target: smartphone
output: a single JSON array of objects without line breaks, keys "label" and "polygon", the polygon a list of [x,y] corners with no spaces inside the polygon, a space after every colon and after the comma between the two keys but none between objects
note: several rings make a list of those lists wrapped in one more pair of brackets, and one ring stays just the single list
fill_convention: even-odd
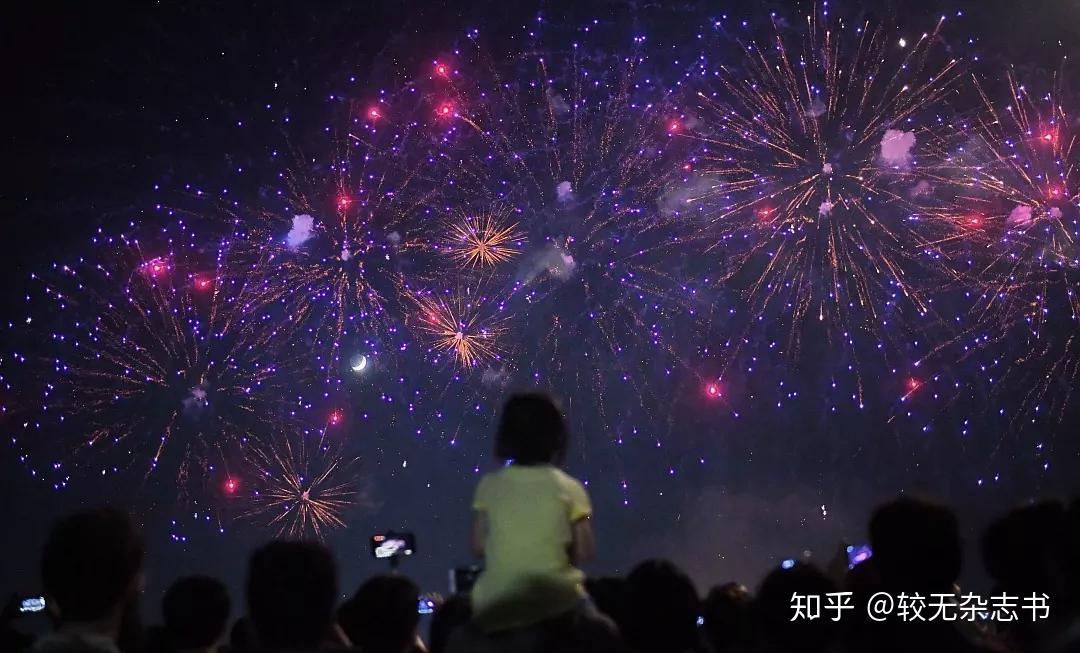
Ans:
[{"label": "smartphone", "polygon": [[373,557],[380,559],[391,558],[397,556],[412,556],[416,549],[415,536],[411,533],[400,533],[388,532],[381,534],[376,534],[371,537],[371,553]]},{"label": "smartphone", "polygon": [[862,545],[850,545],[846,547],[849,569],[852,568],[868,559],[872,556],[872,550],[867,543]]},{"label": "smartphone", "polygon": [[418,614],[425,615],[431,614],[434,612],[435,606],[434,602],[429,598],[422,596],[418,599]]},{"label": "smartphone", "polygon": [[39,596],[33,596],[25,597],[20,600],[19,609],[19,614],[35,613],[42,612],[46,607],[46,600],[44,596],[37,595]]}]

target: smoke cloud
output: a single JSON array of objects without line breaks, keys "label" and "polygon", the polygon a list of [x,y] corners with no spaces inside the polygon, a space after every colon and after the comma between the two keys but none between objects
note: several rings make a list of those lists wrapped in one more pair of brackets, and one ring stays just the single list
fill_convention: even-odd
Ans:
[{"label": "smoke cloud", "polygon": [[570,106],[562,96],[549,87],[545,89],[545,97],[548,104],[549,108],[554,115],[558,117],[565,117],[570,111]]},{"label": "smoke cloud", "polygon": [[572,277],[576,268],[576,263],[573,257],[566,251],[554,244],[548,244],[523,259],[517,273],[517,282],[526,284],[530,283],[542,275],[547,275],[559,281],[564,281]]},{"label": "smoke cloud", "polygon": [[904,168],[910,167],[912,160],[912,150],[915,145],[915,133],[901,130],[887,129],[884,134],[881,141],[880,157],[883,163],[890,166]]},{"label": "smoke cloud", "polygon": [[927,180],[919,180],[909,191],[910,197],[915,198],[930,195],[933,191],[933,187]]},{"label": "smoke cloud", "polygon": [[313,232],[314,218],[310,215],[302,214],[294,216],[292,222],[292,226],[285,239],[287,246],[291,249],[297,249],[313,236]]},{"label": "smoke cloud", "polygon": [[1007,219],[1007,223],[1010,225],[1025,226],[1030,224],[1033,220],[1032,211],[1032,207],[1025,205],[1018,205],[1012,209]]},{"label": "smoke cloud", "polygon": [[660,197],[657,202],[657,207],[660,213],[666,217],[679,213],[689,211],[694,205],[695,200],[701,198],[718,185],[717,180],[704,176],[695,176],[686,183],[671,188]]},{"label": "smoke cloud", "polygon": [[189,396],[182,400],[182,412],[186,418],[196,418],[200,416],[209,405],[208,397],[206,389],[201,386],[196,386],[190,389]]},{"label": "smoke cloud", "polygon": [[557,200],[561,203],[571,202],[574,198],[574,195],[572,185],[570,181],[562,181],[557,184],[556,189]]},{"label": "smoke cloud", "polygon": [[508,371],[505,367],[488,367],[483,371],[481,379],[482,384],[487,387],[500,389],[508,386],[510,382],[510,375]]}]

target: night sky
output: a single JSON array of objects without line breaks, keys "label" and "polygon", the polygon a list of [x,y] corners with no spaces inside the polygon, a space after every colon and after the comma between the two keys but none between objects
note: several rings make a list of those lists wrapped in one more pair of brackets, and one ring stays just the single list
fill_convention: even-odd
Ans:
[{"label": "night sky", "polygon": [[[415,531],[420,551],[402,567],[428,591],[445,591],[448,569],[468,562],[469,501],[479,473],[492,468],[492,420],[506,390],[539,385],[562,396],[574,431],[567,469],[590,485],[600,552],[592,573],[622,573],[645,556],[669,556],[689,570],[702,588],[731,578],[753,586],[769,566],[807,550],[824,562],[839,540],[862,541],[870,508],[901,491],[931,494],[961,509],[971,537],[988,517],[1035,495],[1075,492],[1080,470],[1077,325],[1078,267],[1078,175],[1034,184],[1054,196],[1044,204],[1007,188],[977,167],[994,145],[1080,166],[1076,68],[1080,5],[1065,1],[993,2],[710,3],[415,3],[173,3],[96,6],[49,4],[16,8],[4,22],[6,57],[0,214],[6,229],[0,361],[3,499],[10,534],[1,541],[0,588],[37,590],[37,555],[49,524],[64,512],[109,501],[132,507],[149,541],[148,605],[177,574],[210,573],[240,589],[247,551],[276,532],[249,494],[257,484],[247,462],[272,430],[300,429],[348,461],[351,504],[325,539],[337,556],[345,592],[384,566],[369,558],[368,535],[390,529]],[[900,256],[912,293],[851,282],[853,297],[885,302],[876,323],[860,310],[799,314],[800,292],[817,302],[828,271],[794,258],[803,280],[774,295],[755,288],[781,244],[759,236],[795,180],[781,155],[749,147],[738,116],[756,114],[763,95],[738,99],[739,83],[753,73],[742,44],[780,32],[788,49],[803,43],[806,14],[881,27],[888,57],[950,17],[928,48],[928,72],[952,58],[965,62],[946,93],[911,114],[918,163],[846,196],[840,177],[852,158],[826,137],[828,207],[814,199],[807,216],[897,214],[969,234],[985,219],[998,226]],[[165,454],[153,474],[145,466],[156,445],[139,436],[84,456],[75,442],[99,424],[61,396],[87,380],[53,363],[78,358],[69,347],[112,289],[59,274],[53,263],[100,262],[137,290],[156,287],[142,260],[104,236],[137,233],[145,244],[164,233],[174,238],[165,273],[228,243],[229,263],[211,282],[233,298],[246,275],[258,277],[255,305],[235,329],[282,368],[257,394],[274,416],[226,447]],[[323,216],[368,210],[362,187],[398,218],[359,247],[334,241],[323,255],[348,279],[365,269],[386,308],[336,329],[332,321],[295,326],[310,278],[286,236],[297,215],[314,214],[319,235],[302,247],[308,256],[332,233]],[[486,272],[439,253],[448,217],[482,207],[519,228],[509,240],[513,260]],[[1057,105],[1070,118],[1036,126],[1053,153],[1019,147],[985,117],[1007,102],[1011,79],[1032,92],[1033,107]],[[500,345],[472,362],[444,338],[435,313],[443,306],[471,311]],[[1039,219],[1060,233],[1049,243],[1014,238],[1017,226]],[[214,440],[214,427],[190,427],[193,397],[183,396],[183,430]],[[838,135],[857,150],[859,117],[846,116]],[[104,420],[133,421],[121,402],[96,411]],[[361,352],[378,361],[366,377],[351,374]],[[56,381],[56,406],[43,418],[41,394]],[[1036,260],[1015,284],[1013,254]],[[76,293],[64,313],[49,288]],[[772,232],[781,240],[810,223],[804,219]],[[113,327],[119,350],[140,333]],[[40,460],[64,458],[61,473],[45,474]],[[286,288],[285,299],[260,303],[268,288]],[[937,321],[904,307],[926,300]],[[1009,295],[998,304],[978,300],[988,291]],[[1019,223],[1014,208],[1028,204],[1035,213]],[[617,73],[637,61],[627,88]],[[732,152],[745,153],[745,170],[731,165]],[[73,416],[61,427],[49,418],[66,410]],[[175,409],[143,402],[135,412]],[[589,108],[579,126],[569,107]],[[978,584],[977,564],[967,564],[967,579]],[[932,132],[939,159],[925,152]],[[810,101],[802,120],[819,120]],[[195,298],[181,310],[204,311]]]}]

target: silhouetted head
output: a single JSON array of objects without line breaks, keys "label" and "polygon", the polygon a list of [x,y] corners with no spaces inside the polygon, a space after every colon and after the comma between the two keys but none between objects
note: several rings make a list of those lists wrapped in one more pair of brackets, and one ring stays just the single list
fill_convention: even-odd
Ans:
[{"label": "silhouetted head", "polygon": [[504,407],[496,436],[495,451],[496,457],[521,465],[559,464],[564,458],[568,444],[568,431],[562,411],[551,397],[542,393],[526,393],[511,395]]},{"label": "silhouetted head", "polygon": [[590,578],[585,581],[586,590],[598,610],[610,618],[618,627],[621,632],[626,632],[630,621],[629,614],[630,605],[629,596],[629,584],[626,578],[610,576],[608,577]]},{"label": "silhouetted head", "polygon": [[230,602],[226,588],[219,580],[205,576],[188,576],[175,581],[165,593],[162,604],[164,624],[168,639],[176,650],[194,650],[207,649],[221,640],[225,633],[230,610]]},{"label": "silhouetted head", "polygon": [[1075,497],[1070,503],[1067,511],[1066,522],[1066,528],[1067,546],[1070,553],[1067,558],[1066,577],[1066,582],[1068,597],[1071,609],[1080,613],[1080,556],[1075,553],[1080,550],[1080,497]]},{"label": "silhouetted head", "polygon": [[[826,594],[836,591],[835,585],[816,567],[807,563],[797,562],[789,568],[778,568],[768,574],[763,581],[753,602],[754,635],[758,642],[757,648],[763,651],[794,651],[811,652],[828,650],[838,635],[835,623],[830,620],[830,614],[823,608],[826,604]],[[822,608],[820,617],[814,620],[802,619],[794,620],[793,597],[796,593],[802,596],[820,596]]]},{"label": "silhouetted head", "polygon": [[252,625],[249,618],[245,616],[242,616],[233,623],[229,633],[229,647],[228,649],[230,653],[248,653],[257,649]]},{"label": "silhouetted head", "polygon": [[902,497],[876,508],[870,522],[870,536],[874,565],[886,590],[908,590],[926,593],[949,592],[959,576],[962,559],[961,544],[956,517],[950,509],[922,499]]},{"label": "silhouetted head", "polygon": [[627,641],[632,642],[637,649],[645,651],[660,650],[681,651],[696,647],[698,643],[697,621],[701,608],[699,596],[689,576],[669,560],[654,559],[642,562],[631,571],[627,579],[629,592],[629,619]]},{"label": "silhouetted head", "polygon": [[335,563],[331,554],[324,546],[309,542],[287,541],[274,541],[256,550],[250,558],[247,582],[247,598],[250,617],[259,647],[265,649],[302,648],[316,648],[328,635],[332,625],[337,588]]},{"label": "silhouetted head", "polygon": [[369,579],[361,585],[354,596],[340,608],[337,620],[352,643],[366,653],[402,653],[409,644],[414,641],[419,623],[418,604],[420,592],[418,586],[406,577],[398,575],[379,575]]},{"label": "silhouetted head", "polygon": [[751,595],[746,587],[736,582],[729,582],[712,588],[703,603],[703,615],[706,636],[715,653],[739,648],[748,644],[751,631]]},{"label": "silhouetted head", "polygon": [[63,519],[53,527],[43,548],[41,571],[44,589],[59,610],[61,621],[65,623],[95,621],[121,613],[137,592],[144,554],[143,542],[128,514],[111,508],[102,508],[74,514]]},{"label": "silhouetted head", "polygon": [[446,649],[451,635],[455,629],[468,623],[472,615],[471,601],[468,594],[456,593],[448,598],[442,605],[438,606],[432,617],[429,631],[428,644],[430,653],[443,653]]},{"label": "silhouetted head", "polygon": [[992,523],[983,534],[981,545],[986,570],[994,580],[999,591],[1028,597],[1034,592],[1047,592],[1051,597],[1063,595],[1069,549],[1067,531],[1067,512],[1064,503],[1054,500],[1048,500],[1014,510]]}]

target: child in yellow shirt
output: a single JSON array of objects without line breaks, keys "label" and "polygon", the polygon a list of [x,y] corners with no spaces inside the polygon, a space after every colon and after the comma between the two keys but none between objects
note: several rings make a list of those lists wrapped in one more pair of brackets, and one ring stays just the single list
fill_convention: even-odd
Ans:
[{"label": "child in yellow shirt", "polygon": [[576,566],[592,558],[595,545],[590,520],[593,509],[583,484],[557,467],[565,457],[569,433],[561,411],[550,397],[537,393],[513,395],[505,405],[496,436],[495,455],[507,465],[482,477],[474,495],[472,540],[473,552],[485,559],[485,568],[472,590],[474,622],[484,631],[490,633],[533,625],[572,613],[586,604],[583,574]]}]

